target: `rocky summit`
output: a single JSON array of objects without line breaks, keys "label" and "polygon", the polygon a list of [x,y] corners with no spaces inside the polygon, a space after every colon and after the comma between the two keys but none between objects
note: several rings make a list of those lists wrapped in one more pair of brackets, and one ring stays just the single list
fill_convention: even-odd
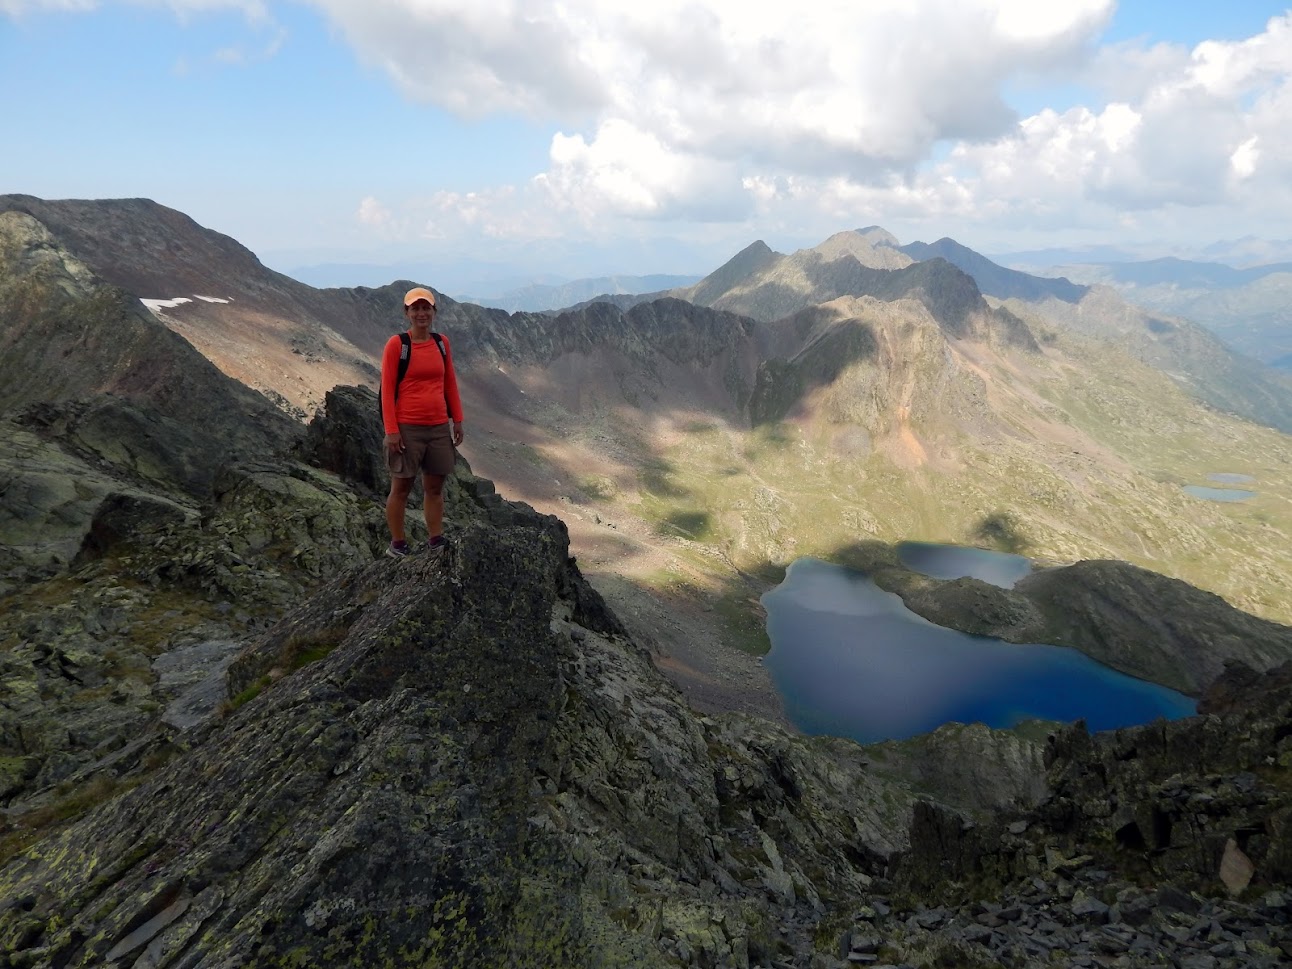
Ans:
[{"label": "rocky summit", "polygon": [[[11,966],[555,966],[838,967],[846,965],[1278,966],[1292,948],[1292,786],[1292,670],[1256,679],[1234,665],[1206,716],[1092,737],[1079,725],[1035,736],[953,725],[916,741],[862,747],[847,741],[795,736],[756,717],[694,715],[580,574],[561,521],[504,499],[462,465],[451,481],[449,552],[394,561],[363,552],[325,581],[299,585],[281,619],[242,639],[221,680],[223,703],[200,718],[138,725],[132,756],[99,763],[99,803],[85,803],[11,852],[0,872],[0,948]],[[247,469],[231,480],[261,479],[260,495],[290,464]],[[334,428],[363,392],[338,393]],[[314,454],[336,453],[316,438]]]}]

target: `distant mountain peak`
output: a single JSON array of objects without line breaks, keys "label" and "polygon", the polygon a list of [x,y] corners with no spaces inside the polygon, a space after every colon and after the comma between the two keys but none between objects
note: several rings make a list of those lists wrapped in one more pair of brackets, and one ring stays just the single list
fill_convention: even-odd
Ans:
[{"label": "distant mountain peak", "polygon": [[1016,298],[1032,301],[1053,297],[1068,303],[1076,303],[1086,294],[1086,287],[1079,286],[1064,278],[1055,279],[1035,276],[1000,266],[984,256],[949,237],[943,237],[931,245],[919,241],[900,247],[902,252],[920,261],[941,258],[973,277],[981,293],[1003,299]]},{"label": "distant mountain peak", "polygon": [[897,240],[882,230],[877,230],[869,234],[851,230],[836,233],[808,251],[818,253],[828,261],[849,255],[865,266],[876,269],[899,269],[911,264],[913,260],[894,245],[888,244],[887,239]]},{"label": "distant mountain peak", "polygon": [[701,305],[708,305],[744,280],[785,258],[773,250],[762,240],[757,240],[739,252],[727,262],[693,286],[674,291],[673,295]]},{"label": "distant mountain peak", "polygon": [[875,246],[883,246],[893,248],[900,248],[900,240],[886,229],[877,225],[872,225],[867,227],[854,230],[856,234],[861,236]]}]

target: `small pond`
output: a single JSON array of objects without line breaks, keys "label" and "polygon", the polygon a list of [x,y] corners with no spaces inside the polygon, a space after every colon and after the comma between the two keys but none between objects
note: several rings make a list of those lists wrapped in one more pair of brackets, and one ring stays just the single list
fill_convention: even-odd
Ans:
[{"label": "small pond", "polygon": [[972,547],[922,542],[902,542],[897,547],[899,559],[906,568],[934,578],[943,579],[971,577],[1005,588],[1012,588],[1017,581],[1030,573],[1032,566],[1030,560],[1021,555],[1002,553]]},{"label": "small pond", "polygon": [[1246,490],[1189,485],[1182,488],[1190,496],[1205,500],[1221,502],[1240,502],[1256,496],[1256,492]]},{"label": "small pond", "polygon": [[1179,693],[1115,672],[1073,649],[1048,645],[1018,645],[938,627],[908,610],[898,596],[882,591],[865,574],[812,559],[799,559],[790,568],[783,583],[763,596],[773,648],[764,660],[782,696],[790,720],[807,733],[849,737],[863,743],[912,737],[949,722],[981,722],[1004,729],[1029,719],[1068,721],[1084,718],[1091,730],[1104,730],[1195,713],[1195,701]]}]

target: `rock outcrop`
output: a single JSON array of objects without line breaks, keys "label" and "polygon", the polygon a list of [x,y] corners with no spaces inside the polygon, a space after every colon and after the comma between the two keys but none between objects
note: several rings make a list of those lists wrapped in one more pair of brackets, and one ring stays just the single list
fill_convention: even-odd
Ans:
[{"label": "rock outcrop", "polygon": [[858,747],[844,742],[809,742],[747,717],[698,721],[621,629],[570,561],[562,524],[501,501],[457,528],[445,559],[379,560],[339,576],[246,648],[230,669],[231,712],[186,741],[189,751],[128,792],[8,863],[0,877],[0,939],[20,964],[203,966],[281,962],[338,965],[378,960],[395,965],[747,965],[805,958],[817,922],[828,909],[852,906],[902,847],[915,796],[904,785],[866,771]]},{"label": "rock outcrop", "polygon": [[940,582],[889,567],[876,576],[881,585],[900,594],[909,608],[930,621],[976,635],[988,635],[1019,643],[1048,643],[1074,647],[1113,669],[1178,690],[1194,698],[1202,695],[1232,660],[1262,672],[1292,660],[1292,628],[1235,609],[1218,596],[1172,578],[1119,561],[1082,561],[1070,566],[1037,570],[1019,581],[1013,589],[1003,589],[977,579],[965,578]]},{"label": "rock outcrop", "polygon": [[1233,935],[1252,959],[1213,965],[1271,965],[1288,933],[1284,908],[1252,909],[1215,889],[1236,865],[1255,892],[1276,892],[1288,883],[1291,803],[1282,781],[1292,757],[1292,695],[1272,688],[1242,711],[1089,737],[1079,724],[1050,741],[1047,778],[1021,738],[984,729],[869,749],[845,741],[799,738],[748,716],[694,717],[577,572],[560,521],[499,499],[468,476],[461,482],[452,546],[442,559],[375,560],[348,568],[245,646],[229,668],[226,713],[174,737],[170,762],[99,790],[110,801],[9,859],[0,872],[0,940],[14,965],[187,967],[286,964],[831,966],[885,953],[913,965],[1014,963],[1054,952],[1089,953],[1085,965],[1137,945],[1194,953],[1172,922],[1139,920],[1144,881],[1210,915],[1216,948]]}]

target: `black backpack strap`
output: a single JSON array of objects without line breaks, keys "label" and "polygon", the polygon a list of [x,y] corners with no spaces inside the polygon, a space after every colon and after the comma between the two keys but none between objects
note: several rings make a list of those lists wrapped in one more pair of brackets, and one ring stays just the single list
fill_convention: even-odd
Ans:
[{"label": "black backpack strap", "polygon": [[411,336],[406,332],[401,332],[399,336],[401,343],[400,353],[394,388],[394,400],[398,398],[399,386],[405,376],[411,361]]}]

